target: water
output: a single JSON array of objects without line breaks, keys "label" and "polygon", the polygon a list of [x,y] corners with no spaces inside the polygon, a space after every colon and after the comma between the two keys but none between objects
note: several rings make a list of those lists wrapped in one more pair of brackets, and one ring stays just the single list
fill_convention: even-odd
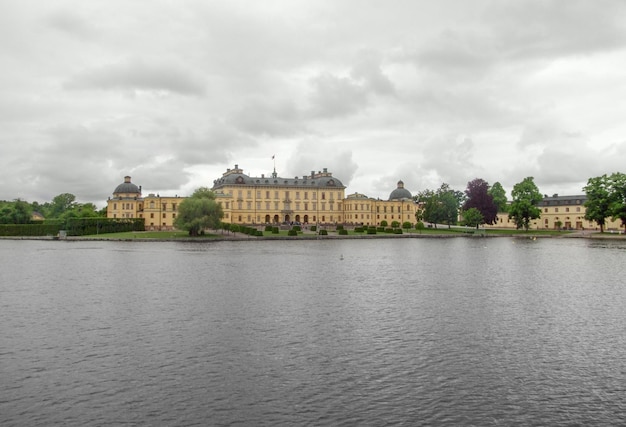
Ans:
[{"label": "water", "polygon": [[531,425],[618,425],[626,423],[625,242],[599,242],[577,239],[514,240],[507,238],[459,238],[316,241],[172,243],[0,241],[0,425],[77,425],[442,425],[446,426]]}]

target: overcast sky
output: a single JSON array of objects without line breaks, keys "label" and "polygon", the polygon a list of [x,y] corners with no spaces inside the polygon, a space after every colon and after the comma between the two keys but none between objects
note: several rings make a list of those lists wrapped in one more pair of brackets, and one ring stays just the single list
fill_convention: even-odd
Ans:
[{"label": "overcast sky", "polygon": [[588,177],[626,170],[626,7],[623,0],[500,1],[476,0],[421,1],[313,0],[256,1],[92,0],[0,0],[0,200],[48,201],[60,193],[73,193],[79,202],[93,202],[100,208],[126,174],[147,193],[188,196],[196,187],[207,186],[236,164],[252,177],[271,173],[275,164],[279,176],[296,177],[327,168],[347,186],[346,194],[357,192],[386,199],[400,179],[413,194],[445,184],[462,191],[474,177],[503,184],[509,198],[512,186],[532,175],[542,194],[581,194]]}]

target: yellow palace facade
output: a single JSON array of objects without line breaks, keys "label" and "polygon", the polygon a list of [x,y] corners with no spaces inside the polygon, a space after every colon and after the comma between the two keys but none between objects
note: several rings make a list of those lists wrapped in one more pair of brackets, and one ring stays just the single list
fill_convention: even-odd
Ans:
[{"label": "yellow palace facade", "polygon": [[[564,196],[555,195],[544,197],[537,206],[541,210],[540,218],[531,221],[531,229],[538,230],[557,230],[561,229],[570,230],[600,230],[600,226],[596,222],[585,219],[586,209],[584,205],[587,198],[586,195],[580,195]],[[498,219],[495,225],[486,225],[485,228],[515,228],[515,221],[509,218],[507,213],[498,213]],[[604,230],[619,230],[621,226],[621,219],[614,220],[606,217]]]},{"label": "yellow palace facade", "polygon": [[[412,199],[411,193],[405,189],[402,181],[398,181],[398,187],[392,191],[388,200],[373,199],[358,193],[345,197],[345,185],[325,168],[321,171],[290,178],[279,177],[275,171],[267,176],[250,177],[236,164],[233,169],[229,169],[213,182],[212,190],[224,212],[223,222],[252,225],[291,223],[312,224],[347,224],[380,225],[382,221],[415,224],[418,205]],[[132,183],[130,177],[126,176],[123,183],[117,186],[107,204],[107,218],[144,218],[146,230],[173,230],[178,207],[185,198],[179,197],[166,197],[150,194],[146,197],[142,196],[142,188]]]}]

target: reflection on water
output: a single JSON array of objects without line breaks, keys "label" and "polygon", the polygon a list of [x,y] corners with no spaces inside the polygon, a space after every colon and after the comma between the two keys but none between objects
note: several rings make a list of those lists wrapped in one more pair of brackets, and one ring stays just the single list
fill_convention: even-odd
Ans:
[{"label": "reflection on water", "polygon": [[624,243],[565,239],[536,240],[462,238],[319,241],[169,243],[0,241],[3,264],[0,274],[0,424],[5,425],[95,424],[166,425],[405,425],[617,425],[626,423],[624,402],[626,378],[624,356]]}]

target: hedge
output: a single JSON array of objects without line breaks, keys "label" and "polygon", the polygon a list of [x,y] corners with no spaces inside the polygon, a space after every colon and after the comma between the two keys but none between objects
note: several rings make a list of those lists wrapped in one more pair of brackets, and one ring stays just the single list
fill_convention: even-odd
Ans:
[{"label": "hedge", "polygon": [[126,218],[122,219],[106,218],[70,218],[67,222],[65,228],[68,236],[77,236],[99,234],[135,231],[145,231],[145,222],[143,218]]},{"label": "hedge", "polygon": [[55,224],[4,224],[0,225],[0,235],[5,236],[56,236],[63,227],[61,223]]}]

